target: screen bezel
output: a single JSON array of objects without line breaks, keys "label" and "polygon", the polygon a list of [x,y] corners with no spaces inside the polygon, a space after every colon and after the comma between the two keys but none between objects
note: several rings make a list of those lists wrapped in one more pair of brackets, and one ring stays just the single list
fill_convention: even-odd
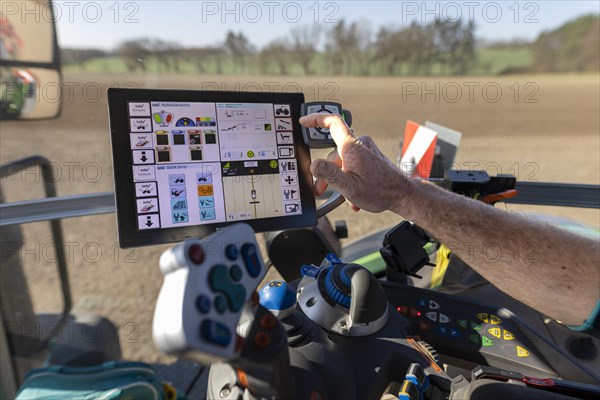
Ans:
[{"label": "screen bezel", "polygon": [[[178,242],[190,238],[201,238],[213,232],[217,229],[238,222],[248,223],[257,232],[284,230],[315,226],[317,222],[316,203],[313,188],[312,175],[310,171],[310,151],[303,139],[301,127],[298,121],[301,115],[301,105],[304,101],[304,93],[250,92],[174,90],[109,88],[107,94],[108,100],[111,142],[112,149],[119,244],[121,248],[126,248]],[[151,102],[163,101],[170,102],[216,102],[289,104],[293,123],[294,146],[297,159],[302,214],[298,215],[180,227],[161,228],[156,230],[138,230],[133,172],[133,164],[130,141],[128,105],[130,101]]]}]

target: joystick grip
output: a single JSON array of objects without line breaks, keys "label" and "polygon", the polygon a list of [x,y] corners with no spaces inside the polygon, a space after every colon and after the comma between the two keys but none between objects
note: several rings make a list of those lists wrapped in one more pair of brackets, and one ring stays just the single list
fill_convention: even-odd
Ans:
[{"label": "joystick grip", "polygon": [[367,270],[363,267],[355,270],[351,274],[351,294],[350,317],[352,321],[359,323],[369,323],[374,321],[384,315],[387,309],[387,299],[383,290],[375,277]]},{"label": "joystick grip", "polygon": [[312,266],[303,268],[303,278],[299,285],[298,303],[305,314],[322,328],[347,336],[363,336],[375,333],[386,323],[388,314],[388,303],[384,291],[375,277],[365,268],[357,264],[344,264],[336,260],[330,265],[326,264],[321,267]]}]

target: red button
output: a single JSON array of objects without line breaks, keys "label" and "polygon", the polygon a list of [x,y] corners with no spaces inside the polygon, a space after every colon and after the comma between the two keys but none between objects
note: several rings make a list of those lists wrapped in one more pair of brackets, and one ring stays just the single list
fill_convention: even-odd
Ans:
[{"label": "red button", "polygon": [[204,252],[202,248],[199,244],[194,244],[189,247],[188,251],[188,255],[191,261],[196,264],[199,265],[204,261],[204,256],[205,258]]},{"label": "red button", "polygon": [[410,316],[413,317],[417,317],[421,316],[421,312],[414,308],[410,308]]},{"label": "red button", "polygon": [[397,311],[404,315],[407,315],[408,311],[408,307],[406,306],[399,306],[398,308],[397,306]]}]

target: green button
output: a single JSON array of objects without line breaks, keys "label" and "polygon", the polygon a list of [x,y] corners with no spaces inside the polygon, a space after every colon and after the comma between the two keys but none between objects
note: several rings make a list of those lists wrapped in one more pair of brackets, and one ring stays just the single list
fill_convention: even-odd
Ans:
[{"label": "green button", "polygon": [[468,324],[467,320],[462,319],[464,320],[459,320],[458,319],[457,324],[466,329],[468,328]]},{"label": "green button", "polygon": [[475,322],[471,321],[470,326],[472,330],[481,331],[483,327],[482,325]]},{"label": "green button", "polygon": [[474,343],[478,345],[480,344],[480,336],[477,334],[473,334],[469,335],[469,340]]},{"label": "green button", "polygon": [[220,291],[224,289],[229,287],[230,283],[229,280],[227,266],[220,264],[213,267],[209,273],[209,284],[210,288],[214,291]]},{"label": "green button", "polygon": [[494,346],[494,342],[490,339],[484,336],[482,338],[482,343],[484,347]]},{"label": "green button", "polygon": [[233,265],[230,270],[230,274],[232,279],[237,282],[239,282],[242,278],[242,271],[239,265]]},{"label": "green button", "polygon": [[227,307],[227,302],[223,296],[217,296],[215,299],[214,304],[215,308],[219,314],[220,312],[221,314],[225,312]]},{"label": "green button", "polygon": [[228,269],[225,265],[219,264],[213,267],[209,273],[208,282],[209,280],[209,285],[213,292],[223,294],[231,312],[238,312],[242,307],[244,303],[246,295],[246,289],[241,285],[233,282]]}]

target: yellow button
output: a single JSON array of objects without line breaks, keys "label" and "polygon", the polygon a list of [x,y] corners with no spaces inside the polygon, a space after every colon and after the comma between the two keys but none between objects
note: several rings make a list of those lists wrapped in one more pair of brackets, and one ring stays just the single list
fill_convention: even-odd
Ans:
[{"label": "yellow button", "polygon": [[517,351],[517,356],[520,357],[525,357],[529,356],[529,352],[525,349],[520,346],[518,346],[516,347]]},{"label": "yellow button", "polygon": [[504,340],[513,340],[515,338],[514,334],[506,330],[504,330],[503,336]]},{"label": "yellow button", "polygon": [[487,313],[478,313],[477,316],[477,318],[486,323],[488,323],[489,322],[488,315]]},{"label": "yellow button", "polygon": [[492,325],[497,325],[502,323],[502,320],[498,317],[494,315],[491,315],[490,317]]},{"label": "yellow button", "polygon": [[488,331],[490,334],[497,338],[501,338],[501,329],[497,327],[493,327],[495,328],[489,328]]},{"label": "yellow button", "polygon": [[406,379],[403,383],[399,394],[409,395],[410,397],[409,390],[409,381],[407,380]]}]

